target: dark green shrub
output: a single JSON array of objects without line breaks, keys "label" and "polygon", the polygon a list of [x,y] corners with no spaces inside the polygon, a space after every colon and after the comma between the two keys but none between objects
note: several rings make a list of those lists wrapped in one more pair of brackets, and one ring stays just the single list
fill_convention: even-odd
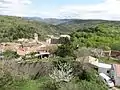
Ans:
[{"label": "dark green shrub", "polygon": [[43,88],[42,86],[42,90],[58,90],[59,88],[59,84],[58,84],[55,82],[47,81],[49,82],[44,83]]},{"label": "dark green shrub", "polygon": [[5,59],[11,59],[18,58],[20,56],[16,53],[18,52],[8,50],[4,52],[3,51],[3,55]]}]

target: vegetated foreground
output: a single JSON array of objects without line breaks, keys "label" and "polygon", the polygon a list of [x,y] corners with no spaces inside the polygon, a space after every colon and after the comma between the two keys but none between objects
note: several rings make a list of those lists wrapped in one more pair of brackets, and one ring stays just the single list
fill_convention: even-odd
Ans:
[{"label": "vegetated foreground", "polygon": [[52,62],[53,66],[54,66],[50,74],[49,72],[48,75],[44,76],[39,76],[39,74],[37,74],[28,79],[17,79],[17,80],[13,77],[7,72],[1,75],[0,80],[0,90],[33,90],[108,90],[107,86],[101,81],[97,75],[98,75],[96,71],[88,66],[84,65],[79,62],[74,61],[74,60],[75,59],[66,57],[67,58],[62,58],[58,57],[60,58],[54,58],[54,60]]},{"label": "vegetated foreground", "polygon": [[[60,33],[60,29],[65,29],[69,31],[62,30],[62,34],[64,31],[67,32],[75,31],[70,34],[71,38],[71,40],[62,45],[58,47],[57,51],[55,52],[55,56],[51,58],[50,62],[48,58],[47,62],[52,64],[53,68],[50,73],[49,73],[45,76],[41,76],[38,72],[35,76],[31,76],[31,78],[27,79],[15,78],[9,73],[11,72],[6,72],[6,70],[1,70],[0,81],[0,90],[108,90],[108,87],[99,79],[98,74],[95,70],[91,68],[87,65],[82,62],[78,62],[77,63],[76,58],[80,56],[85,56],[89,54],[89,53],[84,50],[78,51],[82,47],[98,48],[106,50],[111,50],[109,49],[116,50],[120,50],[119,43],[120,45],[120,40],[119,35],[120,31],[119,28],[120,24],[118,22],[114,22],[104,21],[106,22],[101,21],[93,23],[89,23],[85,22],[88,26],[84,26],[82,22],[83,28],[80,28],[81,22],[77,21],[74,21],[74,23],[54,25],[47,24],[34,21],[29,21],[22,18],[15,17],[1,16],[0,19],[0,26],[1,26],[0,30],[0,34],[1,42],[7,41],[11,41],[16,40],[20,38],[32,38],[33,33],[38,33],[40,37],[40,39],[44,39],[44,35]],[[13,58],[15,56],[11,54]],[[39,62],[44,62],[40,60]],[[74,31],[73,27],[74,28],[76,29]],[[72,27],[72,29],[70,28],[68,27]],[[78,26],[77,28],[75,27]]]}]

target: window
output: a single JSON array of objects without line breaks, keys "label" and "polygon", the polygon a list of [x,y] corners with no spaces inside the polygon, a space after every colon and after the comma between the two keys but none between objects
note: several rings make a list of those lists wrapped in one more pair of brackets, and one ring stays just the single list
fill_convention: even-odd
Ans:
[{"label": "window", "polygon": [[107,73],[110,73],[109,69],[108,71],[107,69]]}]

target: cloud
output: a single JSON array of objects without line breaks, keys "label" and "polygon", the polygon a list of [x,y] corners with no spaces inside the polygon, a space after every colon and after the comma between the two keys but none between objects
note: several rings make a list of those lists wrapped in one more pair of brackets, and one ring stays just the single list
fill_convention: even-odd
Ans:
[{"label": "cloud", "polygon": [[84,4],[70,5],[65,5],[58,8],[56,8],[52,10],[49,9],[48,11],[40,11],[38,10],[31,12],[32,17],[33,16],[37,16],[45,18],[70,18],[85,19],[97,19],[112,20],[120,20],[120,11],[119,13],[120,7],[120,1],[118,0],[104,0],[100,3],[96,4],[86,4],[82,5]]},{"label": "cloud", "polygon": [[102,0],[104,1],[98,4],[94,4],[82,5],[70,5],[64,6],[59,9],[59,13],[57,17],[62,18],[72,18],[87,19],[100,19],[115,20],[120,20],[120,11],[119,13],[120,7],[120,1],[118,0]]},{"label": "cloud", "polygon": [[30,9],[29,5],[32,4],[31,0],[0,0],[0,14],[10,15],[21,16],[36,16],[46,18],[69,18],[86,19],[97,19],[114,20],[120,20],[120,11],[119,13],[120,7],[120,0],[102,0],[102,2],[97,4],[88,4],[66,5],[58,7],[56,7],[53,9],[48,8],[48,10],[44,10],[37,7],[37,6],[32,9]]},{"label": "cloud", "polygon": [[11,15],[20,16],[24,16],[28,8],[28,5],[32,3],[31,2],[30,0],[0,0],[0,14],[5,15]]}]

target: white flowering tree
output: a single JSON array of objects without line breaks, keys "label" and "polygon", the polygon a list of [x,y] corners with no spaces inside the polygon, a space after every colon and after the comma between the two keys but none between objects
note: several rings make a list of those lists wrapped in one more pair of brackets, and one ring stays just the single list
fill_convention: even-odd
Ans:
[{"label": "white flowering tree", "polygon": [[72,73],[73,69],[72,69],[70,64],[66,63],[61,63],[57,65],[59,66],[58,67],[54,67],[52,74],[50,74],[50,77],[56,81],[56,82],[60,82],[63,81],[68,82],[73,78],[73,74]]}]

